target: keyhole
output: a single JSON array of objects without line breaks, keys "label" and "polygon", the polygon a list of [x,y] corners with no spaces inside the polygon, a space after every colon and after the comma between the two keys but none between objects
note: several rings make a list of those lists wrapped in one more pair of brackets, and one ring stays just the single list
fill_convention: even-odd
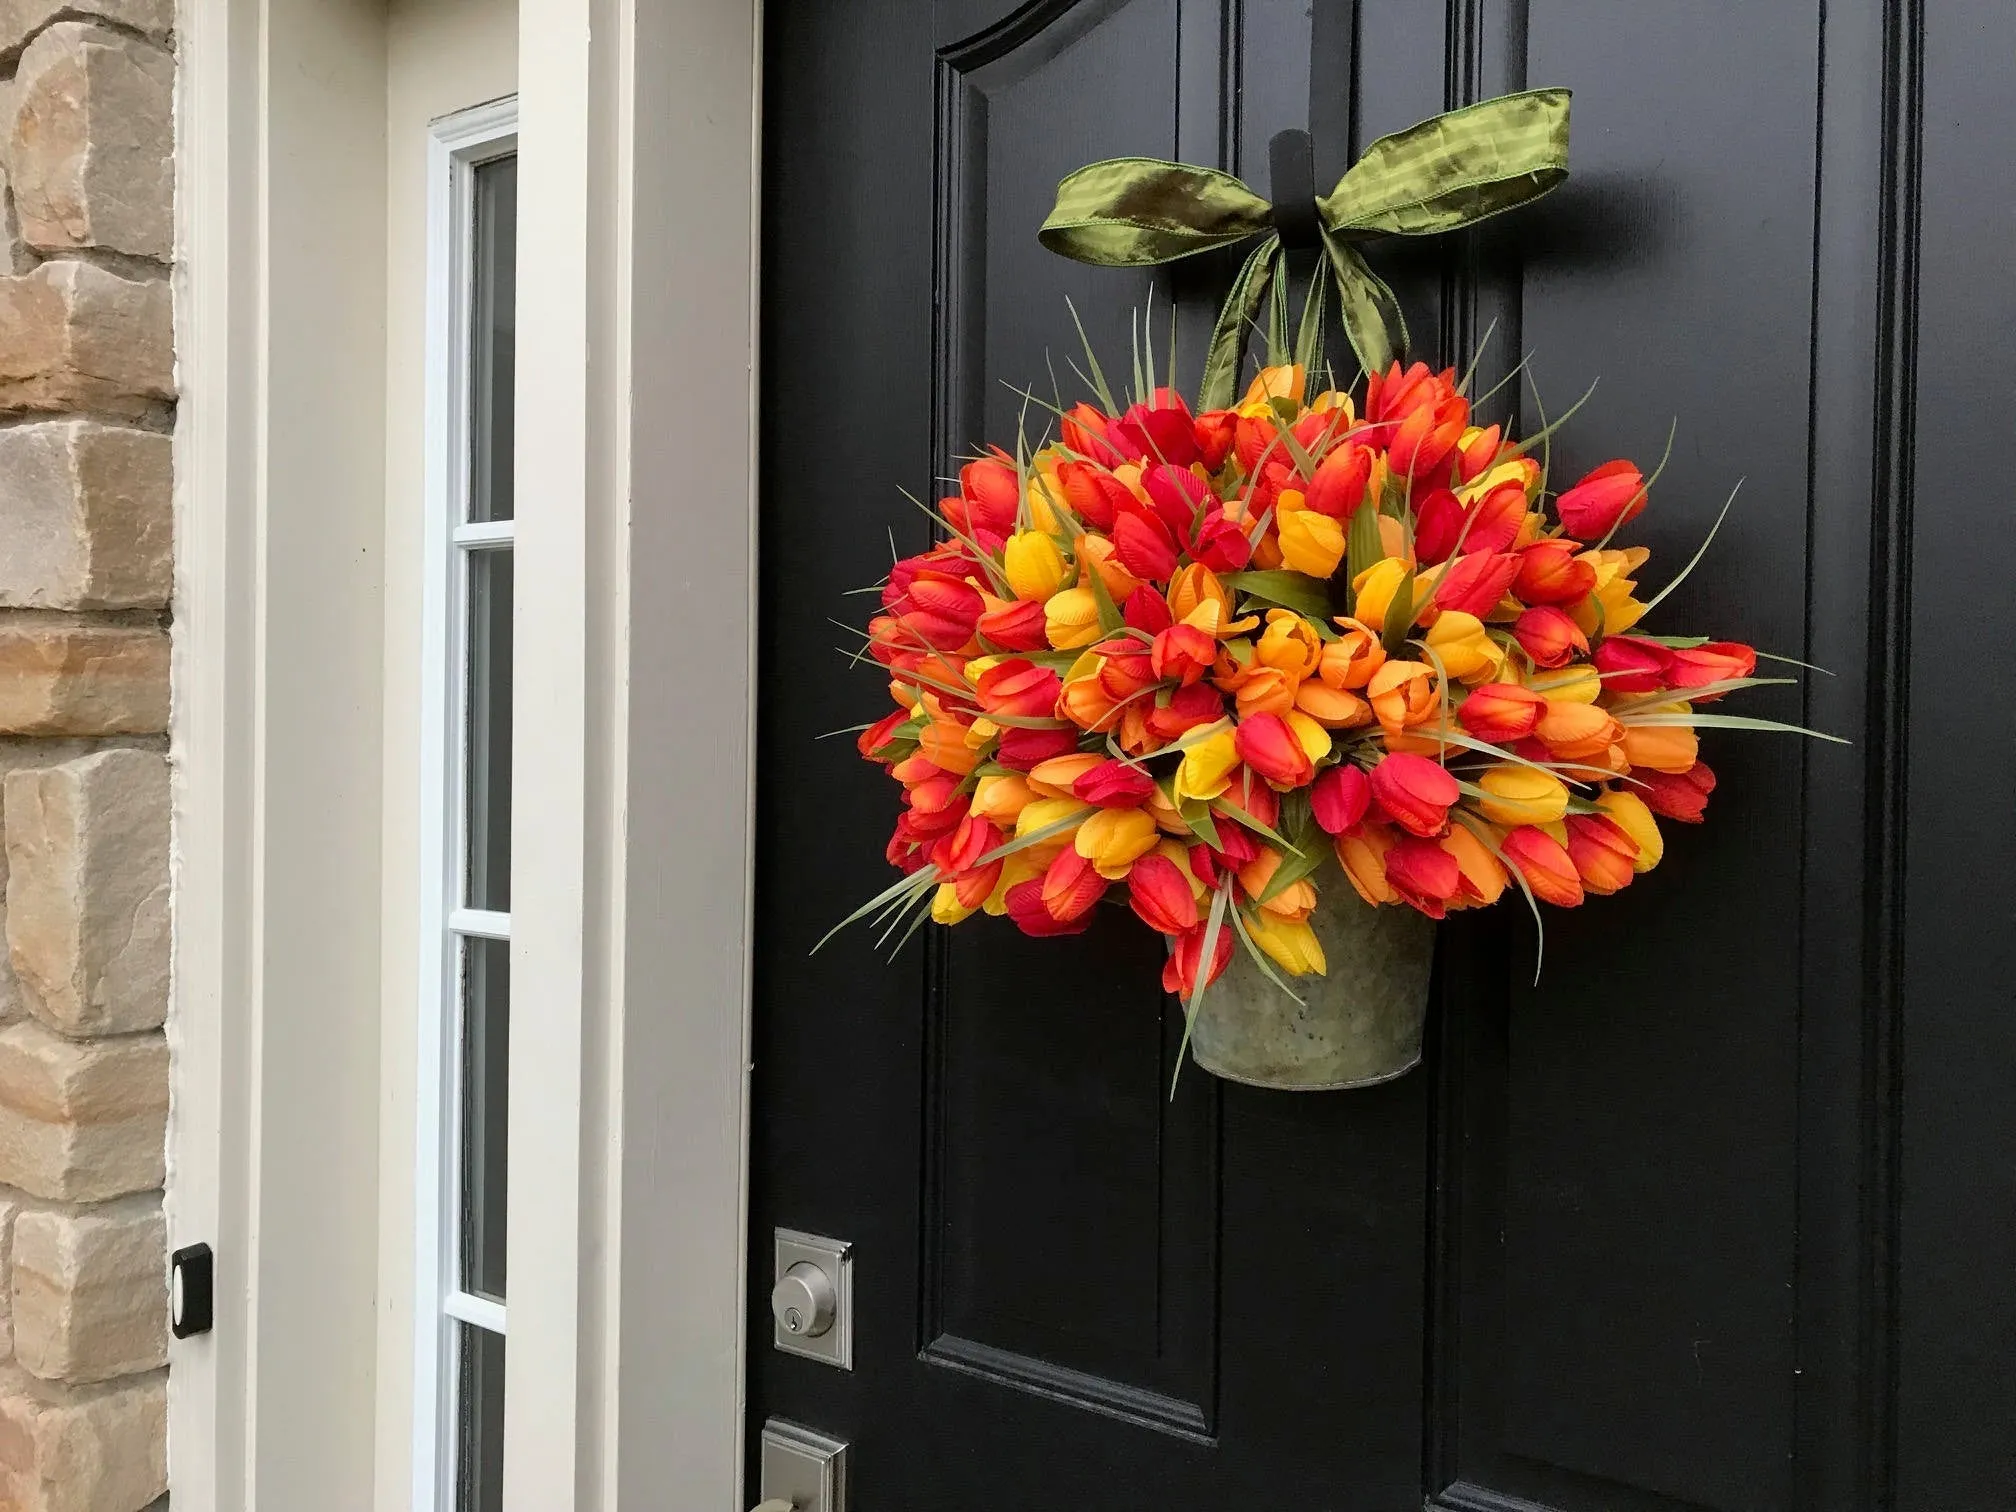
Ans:
[{"label": "keyhole", "polygon": [[787,1330],[795,1335],[802,1332],[804,1324],[801,1312],[797,1308],[793,1307],[787,1309],[785,1323]]}]

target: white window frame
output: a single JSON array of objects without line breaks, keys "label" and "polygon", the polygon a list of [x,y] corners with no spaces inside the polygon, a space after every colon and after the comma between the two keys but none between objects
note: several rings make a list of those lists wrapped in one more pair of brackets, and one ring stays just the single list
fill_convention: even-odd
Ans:
[{"label": "white window frame", "polygon": [[459,1325],[507,1335],[506,1306],[460,1287],[460,1213],[463,1005],[458,958],[462,939],[510,940],[510,914],[460,907],[467,852],[468,573],[463,561],[475,549],[514,549],[516,520],[467,523],[471,455],[473,240],[476,168],[517,152],[518,102],[514,94],[433,121],[428,142],[423,589],[421,650],[420,971],[415,1001],[418,1030],[415,1120],[413,1503],[416,1512],[453,1507],[458,1384],[454,1338]]}]

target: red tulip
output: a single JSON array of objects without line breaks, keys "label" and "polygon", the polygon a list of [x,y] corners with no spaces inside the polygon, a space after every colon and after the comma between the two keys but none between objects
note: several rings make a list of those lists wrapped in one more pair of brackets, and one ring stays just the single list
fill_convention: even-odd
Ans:
[{"label": "red tulip", "polygon": [[1437,608],[1469,613],[1481,620],[1493,612],[1509,590],[1518,570],[1518,560],[1513,555],[1483,551],[1472,551],[1466,553],[1446,569],[1437,583],[1432,601]]},{"label": "red tulip", "polygon": [[1295,733],[1280,716],[1272,714],[1255,714],[1242,721],[1235,731],[1235,746],[1241,760],[1268,781],[1286,787],[1297,787],[1309,782],[1314,772],[1311,760]]},{"label": "red tulip", "polygon": [[[1036,937],[1081,934],[1090,924],[1089,912],[1061,922],[1045,907],[1042,879],[1031,879],[1010,888],[1003,899],[1007,915],[1025,934]],[[1062,855],[1075,854],[1068,848]]]},{"label": "red tulip", "polygon": [[1212,723],[1223,717],[1225,711],[1223,697],[1207,683],[1201,682],[1182,687],[1169,694],[1166,704],[1159,701],[1145,711],[1144,720],[1148,732],[1161,741],[1175,741],[1189,731]]},{"label": "red tulip", "polygon": [[1635,873],[1634,866],[1639,847],[1622,828],[1609,818],[1599,815],[1575,814],[1566,818],[1567,852],[1586,892],[1602,895],[1611,895],[1630,883]]},{"label": "red tulip", "polygon": [[1501,440],[1501,426],[1493,425],[1480,431],[1459,449],[1458,473],[1461,480],[1467,483],[1482,475],[1497,458]]},{"label": "red tulip", "polygon": [[1044,603],[1035,601],[1018,601],[1002,609],[981,615],[976,623],[977,633],[992,646],[1005,651],[1032,651],[1048,649]]},{"label": "red tulip", "polygon": [[1462,889],[1462,870],[1457,858],[1434,840],[1409,835],[1401,838],[1385,853],[1384,860],[1386,881],[1402,900],[1432,919],[1443,919],[1449,904]]},{"label": "red tulip", "polygon": [[1090,525],[1099,530],[1110,530],[1113,524],[1117,500],[1124,497],[1131,498],[1123,484],[1109,473],[1087,462],[1067,460],[1058,465],[1057,474],[1069,507]]},{"label": "red tulip", "polygon": [[[1248,816],[1256,822],[1272,829],[1279,819],[1279,798],[1275,790],[1250,767],[1241,767],[1232,774],[1230,785],[1216,801],[1226,807]],[[1226,830],[1239,827],[1235,824],[1220,826],[1221,840]]]},{"label": "red tulip", "polygon": [[1139,766],[1114,758],[1105,761],[1080,775],[1071,786],[1074,796],[1101,807],[1138,807],[1154,794],[1156,785],[1152,777]]},{"label": "red tulip", "polygon": [[1080,402],[1061,417],[1060,428],[1064,444],[1079,455],[1108,466],[1115,465],[1124,460],[1106,438],[1112,422],[1109,417],[1089,404]]},{"label": "red tulip", "polygon": [[1197,416],[1193,424],[1193,434],[1200,460],[1209,472],[1218,472],[1232,448],[1236,432],[1237,416],[1233,410],[1214,410]]},{"label": "red tulip", "polygon": [[1196,927],[1199,921],[1199,909],[1190,881],[1181,868],[1165,856],[1151,853],[1136,860],[1128,874],[1130,905],[1137,916],[1150,927],[1166,935],[1179,936]]},{"label": "red tulip", "polygon": [[909,710],[898,708],[857,736],[857,749],[864,758],[888,763],[891,758],[878,755],[884,747],[894,745],[894,731],[912,717]]},{"label": "red tulip", "polygon": [[980,594],[968,581],[940,573],[919,573],[908,585],[904,598],[904,612],[896,617],[904,629],[917,638],[922,646],[941,651],[955,651],[971,640],[985,606]]},{"label": "red tulip", "polygon": [[1597,585],[1594,565],[1579,559],[1580,543],[1558,538],[1536,542],[1519,553],[1520,564],[1515,583],[1516,597],[1529,604],[1570,604],[1584,599]]},{"label": "red tulip", "polygon": [[1018,659],[1011,659],[997,663],[980,674],[976,688],[979,704],[987,713],[1029,718],[1045,718],[1054,716],[1057,698],[1062,689],[1062,679],[1055,670]]},{"label": "red tulip", "polygon": [[1445,561],[1455,549],[1465,516],[1464,507],[1452,490],[1444,487],[1433,489],[1417,505],[1414,543],[1417,560],[1424,565],[1433,565]]},{"label": "red tulip", "polygon": [[1219,870],[1235,872],[1257,858],[1262,848],[1260,842],[1252,833],[1235,824],[1218,825],[1220,844],[1210,852]]},{"label": "red tulip", "polygon": [[1370,806],[1372,794],[1369,778],[1361,767],[1349,762],[1326,769],[1317,777],[1310,791],[1311,812],[1318,824],[1329,836],[1341,835],[1356,827],[1364,818]]},{"label": "red tulip", "polygon": [[1052,861],[1040,882],[1042,904],[1059,923],[1067,923],[1085,916],[1104,894],[1110,883],[1097,872],[1093,861],[1080,853],[1075,846],[1066,846]]},{"label": "red tulip", "polygon": [[1635,464],[1622,459],[1610,461],[1593,470],[1556,500],[1557,513],[1570,533],[1583,539],[1599,540],[1641,512],[1646,503],[1643,478]]},{"label": "red tulip", "polygon": [[1121,608],[1123,622],[1129,627],[1153,635],[1169,628],[1174,621],[1165,595],[1144,584],[1128,595]]},{"label": "red tulip", "polygon": [[1002,832],[991,821],[968,812],[952,831],[940,838],[932,850],[931,860],[947,877],[956,877],[974,869],[984,857],[1003,843]]},{"label": "red tulip", "polygon": [[1411,411],[1400,422],[1387,444],[1387,462],[1394,475],[1413,482],[1439,479],[1467,423],[1468,405],[1460,396],[1451,394],[1431,407],[1425,405]]},{"label": "red tulip", "polygon": [[1402,753],[1386,755],[1370,772],[1370,790],[1383,812],[1415,836],[1430,837],[1440,834],[1447,825],[1448,809],[1457,802],[1461,792],[1455,779],[1440,764],[1419,755]]},{"label": "red tulip", "polygon": [[1167,388],[1156,391],[1154,407],[1138,404],[1131,406],[1109,431],[1108,438],[1128,456],[1153,463],[1160,462],[1186,469],[1200,457],[1192,416],[1183,400]]},{"label": "red tulip", "polygon": [[1705,762],[1697,762],[1684,773],[1672,774],[1645,769],[1634,769],[1625,790],[1636,793],[1649,809],[1659,816],[1687,823],[1702,823],[1706,803],[1716,784],[1715,775]]},{"label": "red tulip", "polygon": [[1657,644],[1635,637],[1619,635],[1606,638],[1596,649],[1592,660],[1602,676],[1604,691],[1615,694],[1641,694],[1654,692],[1666,685],[1667,649]]},{"label": "red tulip", "polygon": [[1508,832],[1499,846],[1505,857],[1517,870],[1537,899],[1557,906],[1572,907],[1583,902],[1583,889],[1579,874],[1566,849],[1545,832],[1533,826],[1518,826]]},{"label": "red tulip", "polygon": [[1756,652],[1750,646],[1733,642],[1712,642],[1697,647],[1672,649],[1667,652],[1667,684],[1675,689],[1692,689],[1723,681],[1750,677],[1755,672]]},{"label": "red tulip", "polygon": [[997,455],[967,463],[960,471],[960,488],[967,518],[962,526],[969,534],[977,530],[986,530],[1004,536],[1014,529],[1020,500],[1020,489],[1015,468]]},{"label": "red tulip", "polygon": [[1177,679],[1186,687],[1197,682],[1211,669],[1217,654],[1217,641],[1210,632],[1192,624],[1176,624],[1156,635],[1151,651],[1151,663],[1157,679]]},{"label": "red tulip", "polygon": [[1193,559],[1215,572],[1226,573],[1242,570],[1251,559],[1252,547],[1244,528],[1213,509],[1199,521],[1190,550]]},{"label": "red tulip", "polygon": [[1508,482],[1493,489],[1470,508],[1471,522],[1463,543],[1465,551],[1499,553],[1509,550],[1524,525],[1527,513],[1527,501],[1524,488],[1518,482]]},{"label": "red tulip", "polygon": [[1000,765],[1025,773],[1046,760],[1076,751],[1079,731],[1067,728],[1053,729],[1018,727],[1002,729],[995,758]]},{"label": "red tulip", "polygon": [[1553,668],[1565,665],[1579,652],[1586,654],[1588,649],[1587,639],[1571,617],[1560,608],[1550,605],[1540,605],[1525,610],[1514,624],[1513,635],[1526,654],[1539,667]]},{"label": "red tulip", "polygon": [[1168,528],[1173,539],[1182,540],[1190,538],[1199,508],[1213,497],[1209,485],[1186,467],[1165,464],[1150,467],[1143,473],[1142,484],[1156,514]]},{"label": "red tulip", "polygon": [[1177,553],[1167,529],[1158,518],[1141,512],[1128,512],[1117,515],[1112,533],[1115,557],[1133,577],[1154,581],[1166,581],[1174,572],[1177,562]]},{"label": "red tulip", "polygon": [[1546,709],[1546,698],[1530,689],[1513,684],[1491,683],[1472,689],[1457,709],[1457,718],[1467,732],[1477,739],[1495,744],[1509,744],[1532,734]]},{"label": "red tulip", "polygon": [[1317,466],[1305,492],[1305,506],[1332,518],[1348,519],[1365,501],[1374,453],[1358,442],[1347,442],[1330,451]]},{"label": "red tulip", "polygon": [[[1163,990],[1187,1002],[1195,990],[1202,963],[1205,934],[1209,931],[1209,923],[1199,923],[1196,927],[1174,939],[1162,976]],[[1228,921],[1221,921],[1213,946],[1212,961],[1203,974],[1205,986],[1218,979],[1230,962],[1234,943],[1234,931]]]},{"label": "red tulip", "polygon": [[973,909],[980,907],[995,891],[1004,867],[1004,858],[997,858],[992,861],[974,868],[953,879],[955,899],[962,908]]}]

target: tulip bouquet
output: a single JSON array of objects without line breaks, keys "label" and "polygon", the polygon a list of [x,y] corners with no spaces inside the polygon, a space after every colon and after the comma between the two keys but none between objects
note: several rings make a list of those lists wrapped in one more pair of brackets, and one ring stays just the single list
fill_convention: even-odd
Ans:
[{"label": "tulip bouquet", "polygon": [[1610,461],[1557,493],[1549,490],[1545,430],[1521,442],[1477,422],[1456,373],[1395,365],[1369,378],[1360,401],[1330,386],[1312,396],[1304,363],[1264,367],[1236,406],[1195,415],[1175,391],[1137,379],[1130,403],[1116,404],[1095,362],[1088,376],[1101,401],[1058,410],[1055,441],[973,459],[937,509],[940,543],[893,564],[865,648],[888,671],[894,711],[858,733],[858,750],[900,782],[905,803],[886,851],[902,878],[852,917],[879,915],[887,937],[987,912],[1039,937],[1083,931],[1100,902],[1122,903],[1169,943],[1162,985],[1195,1009],[1239,944],[1277,986],[1327,970],[1313,915],[1321,888],[1348,885],[1365,904],[1441,917],[1519,892],[1530,905],[1574,906],[1625,887],[1662,860],[1661,820],[1700,823],[1716,778],[1697,750],[1702,727],[1792,728],[1713,711],[1724,695],[1761,683],[1754,649],[1733,641],[1645,634],[1640,622],[1673,587],[1639,597],[1647,550],[1614,539],[1646,506],[1650,481],[1630,461]]}]

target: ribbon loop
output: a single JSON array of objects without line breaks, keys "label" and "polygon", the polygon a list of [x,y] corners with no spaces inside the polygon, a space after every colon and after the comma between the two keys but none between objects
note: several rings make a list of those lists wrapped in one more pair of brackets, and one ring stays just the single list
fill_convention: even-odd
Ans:
[{"label": "ribbon loop", "polygon": [[1366,372],[1380,372],[1405,351],[1408,338],[1398,301],[1354,245],[1384,235],[1433,235],[1477,223],[1549,193],[1567,174],[1570,91],[1543,89],[1486,100],[1376,140],[1327,195],[1314,199],[1312,228],[1301,212],[1314,171],[1297,164],[1295,135],[1307,162],[1307,133],[1281,133],[1272,144],[1275,201],[1271,204],[1224,171],[1146,158],[1114,159],[1088,165],[1060,181],[1054,208],[1038,233],[1043,245],[1065,257],[1101,266],[1149,266],[1173,261],[1258,236],[1264,238],[1246,259],[1223,305],[1213,336],[1199,403],[1224,408],[1235,384],[1245,335],[1274,278],[1285,278],[1285,247],[1321,241],[1335,286],[1345,331]]}]

